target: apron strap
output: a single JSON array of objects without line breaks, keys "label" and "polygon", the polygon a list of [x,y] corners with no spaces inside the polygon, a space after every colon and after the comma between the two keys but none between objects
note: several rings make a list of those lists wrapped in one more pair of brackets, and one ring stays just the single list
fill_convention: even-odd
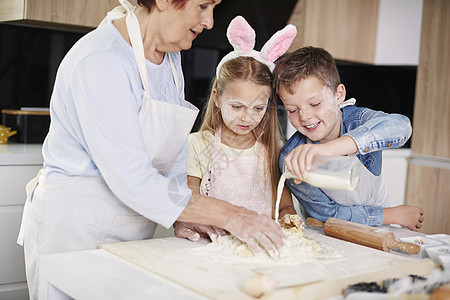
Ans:
[{"label": "apron strap", "polygon": [[142,84],[144,88],[144,98],[150,99],[150,95],[149,91],[147,74],[145,64],[145,58],[143,45],[139,22],[135,14],[136,7],[126,0],[119,0],[121,6],[116,7],[112,11],[108,12],[106,17],[103,19],[99,25],[99,27],[109,22],[122,17],[126,15],[126,21],[127,31],[130,39],[140,76]]},{"label": "apron strap", "polygon": [[174,80],[176,87],[177,91],[179,91],[179,83],[178,78],[173,62],[170,54],[168,52],[167,54],[169,58],[171,68],[173,76],[174,76]]},{"label": "apron strap", "polygon": [[141,33],[140,29],[139,22],[134,12],[137,7],[133,7],[132,9],[123,3],[127,1],[120,0],[122,5],[127,9],[126,24],[132,47],[134,52],[135,58],[141,79],[144,90],[144,98],[150,99],[150,94],[148,84],[148,80],[146,68],[144,50]]},{"label": "apron strap", "polygon": [[36,177],[29,181],[27,185],[26,186],[26,199],[23,211],[20,229],[17,240],[17,243],[21,246],[23,246],[24,241],[25,231],[27,227],[28,218],[30,218],[27,211],[32,196],[35,189],[39,182],[39,179],[42,174],[43,170],[41,169],[38,173]]},{"label": "apron strap", "polygon": [[214,173],[214,166],[216,166],[216,164],[217,160],[220,155],[221,145],[221,136],[222,128],[220,127],[215,131],[214,138],[214,144],[213,148],[211,152],[212,157],[211,158],[210,175],[212,179],[212,177]]},{"label": "apron strap", "polygon": [[[126,23],[128,35],[129,35],[135,58],[144,90],[144,98],[150,99],[150,92],[148,84],[148,79],[146,67],[144,50],[139,22],[135,14],[136,7],[126,0],[119,0],[121,6],[115,8],[107,14],[107,15],[102,21],[99,26],[106,24],[108,22],[126,15]],[[167,53],[169,60],[177,91],[179,91],[179,81],[171,56]]]}]

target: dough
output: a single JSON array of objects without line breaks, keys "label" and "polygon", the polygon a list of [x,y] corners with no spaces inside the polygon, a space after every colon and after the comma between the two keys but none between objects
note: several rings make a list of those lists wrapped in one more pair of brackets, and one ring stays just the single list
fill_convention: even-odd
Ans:
[{"label": "dough", "polygon": [[251,296],[258,298],[262,296],[265,293],[274,289],[278,285],[278,281],[273,274],[256,274],[245,281],[243,287],[244,292]]},{"label": "dough", "polygon": [[255,255],[247,245],[232,235],[219,236],[216,241],[210,243],[204,246],[193,249],[194,253],[203,257],[208,256],[210,260],[225,261],[232,263],[254,263],[286,265],[292,265],[299,264],[316,259],[320,254],[321,248],[318,243],[303,236],[303,224],[299,227],[282,228],[286,235],[285,243],[276,257],[272,257],[266,252],[262,252]]}]

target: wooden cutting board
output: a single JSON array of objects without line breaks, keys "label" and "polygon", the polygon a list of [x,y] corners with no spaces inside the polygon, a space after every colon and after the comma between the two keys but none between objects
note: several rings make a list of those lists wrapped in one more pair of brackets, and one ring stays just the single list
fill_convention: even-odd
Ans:
[{"label": "wooden cutting board", "polygon": [[288,266],[278,265],[274,262],[265,263],[253,262],[246,263],[221,260],[216,257],[201,256],[194,249],[205,246],[204,242],[194,243],[184,239],[169,238],[106,244],[100,245],[100,247],[126,260],[164,277],[211,299],[254,299],[243,291],[242,286],[245,281],[257,272],[271,273],[278,279],[282,288],[278,288],[263,296],[262,299],[309,299],[313,298],[320,299],[339,295],[350,284],[361,282],[381,281],[388,278],[402,277],[411,274],[426,276],[437,266],[429,259],[416,260],[405,256],[397,255],[366,247],[325,236],[314,229],[305,228],[305,236],[315,241],[335,253],[327,258],[323,258]]}]

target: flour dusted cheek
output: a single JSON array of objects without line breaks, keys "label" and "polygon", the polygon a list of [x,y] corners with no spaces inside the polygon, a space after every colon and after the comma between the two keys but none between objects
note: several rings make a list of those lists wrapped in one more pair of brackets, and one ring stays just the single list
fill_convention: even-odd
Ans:
[{"label": "flour dusted cheek", "polygon": [[334,95],[328,87],[324,86],[323,91],[322,89],[323,100],[324,98],[323,108],[325,115],[329,116],[329,121],[322,124],[326,127],[334,126],[338,120],[339,114],[339,109],[336,109],[337,101],[337,100]]},{"label": "flour dusted cheek", "polygon": [[225,106],[222,106],[221,111],[223,120],[226,125],[229,126],[235,123],[238,118],[238,114],[232,110],[232,108],[227,105],[223,105]]},{"label": "flour dusted cheek", "polygon": [[268,101],[267,99],[266,104],[263,110],[259,110],[258,112],[258,110],[254,113],[255,123],[258,124],[261,122],[267,110]]}]

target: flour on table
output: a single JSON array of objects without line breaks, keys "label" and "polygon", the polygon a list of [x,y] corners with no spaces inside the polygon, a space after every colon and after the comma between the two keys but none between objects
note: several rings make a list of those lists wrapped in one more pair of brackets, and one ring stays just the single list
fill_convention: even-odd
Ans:
[{"label": "flour on table", "polygon": [[[190,251],[199,256],[203,259],[207,256],[208,260],[231,263],[258,263],[267,264],[290,265],[300,264],[322,258],[342,257],[334,249],[323,244],[321,245],[315,241],[303,236],[304,225],[300,224],[299,229],[291,224],[281,224],[286,237],[284,244],[275,257],[271,257],[267,252],[262,252],[255,255],[248,246],[237,238],[231,235],[218,236],[216,240],[204,246],[195,248]],[[275,219],[278,223],[280,201],[285,181],[290,174],[283,173],[278,184],[277,191],[277,197],[275,211]]]},{"label": "flour on table", "polygon": [[303,236],[303,228],[294,228],[283,228],[286,235],[286,239],[283,247],[279,250],[279,254],[275,257],[271,257],[268,253],[262,252],[255,255],[248,247],[247,245],[232,235],[219,236],[215,241],[201,247],[196,248],[192,250],[194,254],[204,257],[208,256],[208,260],[225,261],[230,263],[235,262],[245,263],[246,262],[291,265],[304,263],[315,259],[321,256],[321,247],[318,243]]}]

